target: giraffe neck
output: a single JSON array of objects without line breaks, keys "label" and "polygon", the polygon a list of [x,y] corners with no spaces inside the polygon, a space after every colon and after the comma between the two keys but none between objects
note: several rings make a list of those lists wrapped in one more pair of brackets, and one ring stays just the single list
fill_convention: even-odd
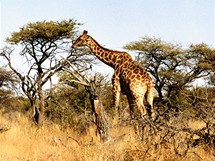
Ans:
[{"label": "giraffe neck", "polygon": [[119,51],[114,51],[107,49],[103,47],[95,40],[91,37],[89,37],[90,39],[89,43],[90,42],[89,44],[88,42],[88,46],[96,57],[106,64],[114,68],[115,66],[116,61],[118,53],[117,55],[117,52]]}]

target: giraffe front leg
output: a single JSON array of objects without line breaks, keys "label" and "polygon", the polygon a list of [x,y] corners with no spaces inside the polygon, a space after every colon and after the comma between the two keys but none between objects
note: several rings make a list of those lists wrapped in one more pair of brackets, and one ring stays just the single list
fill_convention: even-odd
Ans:
[{"label": "giraffe front leg", "polygon": [[112,80],[113,90],[113,94],[114,106],[115,112],[117,112],[119,107],[120,99],[120,93],[121,89],[120,84],[120,80],[119,76],[118,76],[115,74],[114,73]]}]

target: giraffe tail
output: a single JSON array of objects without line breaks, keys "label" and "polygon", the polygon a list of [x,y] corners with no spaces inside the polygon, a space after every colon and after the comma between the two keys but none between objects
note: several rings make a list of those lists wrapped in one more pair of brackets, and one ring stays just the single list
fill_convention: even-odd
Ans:
[{"label": "giraffe tail", "polygon": [[147,101],[150,106],[153,106],[154,92],[154,87],[152,82],[151,81],[148,85],[147,89],[146,98]]},{"label": "giraffe tail", "polygon": [[153,104],[154,96],[154,86],[152,82],[152,80],[148,85],[147,89],[146,98],[147,103],[150,105],[150,108],[148,112],[149,112],[149,114],[153,120],[155,120],[155,116],[156,118],[155,113],[155,112]]}]

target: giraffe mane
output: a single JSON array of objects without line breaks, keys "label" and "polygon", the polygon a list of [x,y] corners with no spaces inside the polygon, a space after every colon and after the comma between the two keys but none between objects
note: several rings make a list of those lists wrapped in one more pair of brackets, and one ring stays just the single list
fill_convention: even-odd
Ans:
[{"label": "giraffe mane", "polygon": [[90,35],[91,38],[96,44],[97,45],[102,49],[110,52],[114,52],[123,53],[122,51],[113,50],[106,48],[102,46],[91,36]]}]

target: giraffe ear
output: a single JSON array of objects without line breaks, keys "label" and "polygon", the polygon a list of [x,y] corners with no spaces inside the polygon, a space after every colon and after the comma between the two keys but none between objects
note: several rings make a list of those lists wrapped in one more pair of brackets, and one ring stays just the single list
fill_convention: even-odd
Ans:
[{"label": "giraffe ear", "polygon": [[83,35],[87,35],[88,33],[88,31],[84,30],[83,33]]}]

